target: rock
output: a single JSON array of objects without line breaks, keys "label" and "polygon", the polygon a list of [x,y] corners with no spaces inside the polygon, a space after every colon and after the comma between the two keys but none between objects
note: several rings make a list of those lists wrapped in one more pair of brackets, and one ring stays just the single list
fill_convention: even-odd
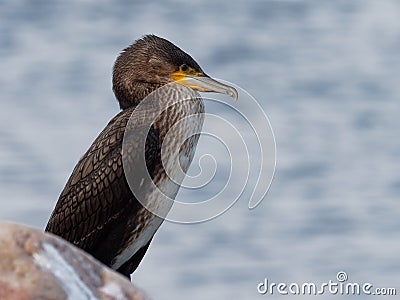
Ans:
[{"label": "rock", "polygon": [[67,299],[79,300],[84,299],[129,299],[142,300],[149,299],[124,277],[106,267],[89,255],[58,237],[21,225],[0,221],[0,299],[21,299],[25,300],[42,299],[56,300]]}]

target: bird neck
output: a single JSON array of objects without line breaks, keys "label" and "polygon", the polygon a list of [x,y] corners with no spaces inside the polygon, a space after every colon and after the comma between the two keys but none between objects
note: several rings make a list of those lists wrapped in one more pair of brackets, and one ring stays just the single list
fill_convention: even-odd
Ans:
[{"label": "bird neck", "polygon": [[147,115],[152,117],[156,115],[153,125],[159,134],[161,142],[162,141],[172,128],[174,132],[196,130],[202,126],[204,117],[204,103],[199,93],[192,89],[175,83],[171,83],[158,89],[146,98],[146,100],[139,105],[148,104]]},{"label": "bird neck", "polygon": [[135,81],[128,86],[114,85],[113,90],[121,109],[124,110],[132,106],[136,106],[151,93],[162,86],[164,84],[156,83],[152,83],[141,81]]}]

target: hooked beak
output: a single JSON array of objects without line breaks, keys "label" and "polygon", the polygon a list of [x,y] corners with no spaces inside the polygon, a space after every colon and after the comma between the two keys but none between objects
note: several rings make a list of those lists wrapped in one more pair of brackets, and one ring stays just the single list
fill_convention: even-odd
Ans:
[{"label": "hooked beak", "polygon": [[177,80],[175,80],[176,83],[184,85],[198,91],[203,92],[213,92],[227,95],[231,97],[236,101],[238,98],[238,94],[237,90],[233,87],[229,85],[220,82],[212,78],[205,74],[201,74],[191,75],[186,74],[182,76]]}]

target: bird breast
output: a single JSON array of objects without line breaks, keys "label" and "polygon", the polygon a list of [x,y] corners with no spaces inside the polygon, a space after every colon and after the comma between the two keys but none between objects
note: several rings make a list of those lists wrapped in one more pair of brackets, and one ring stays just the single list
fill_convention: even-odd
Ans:
[{"label": "bird breast", "polygon": [[173,84],[159,89],[151,94],[145,99],[142,108],[140,103],[137,108],[139,111],[134,112],[131,118],[134,117],[136,125],[150,123],[159,134],[161,160],[154,173],[151,184],[144,178],[134,178],[135,183],[140,182],[140,186],[146,191],[145,198],[145,208],[140,211],[142,222],[133,233],[124,250],[115,257],[112,263],[112,268],[117,269],[141,248],[149,242],[172,207],[173,201],[166,201],[165,197],[174,200],[186,173],[193,159],[204,119],[204,104],[199,94],[193,90],[177,84]]}]

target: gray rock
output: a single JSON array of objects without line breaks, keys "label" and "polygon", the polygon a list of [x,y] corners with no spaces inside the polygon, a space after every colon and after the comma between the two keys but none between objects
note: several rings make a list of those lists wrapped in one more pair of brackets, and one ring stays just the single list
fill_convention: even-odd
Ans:
[{"label": "gray rock", "polygon": [[0,299],[22,299],[26,300],[37,299],[50,299],[54,300],[63,299],[79,300],[88,299],[126,299],[143,300],[148,298],[125,278],[105,266],[86,253],[58,237],[21,225],[0,221]]}]

